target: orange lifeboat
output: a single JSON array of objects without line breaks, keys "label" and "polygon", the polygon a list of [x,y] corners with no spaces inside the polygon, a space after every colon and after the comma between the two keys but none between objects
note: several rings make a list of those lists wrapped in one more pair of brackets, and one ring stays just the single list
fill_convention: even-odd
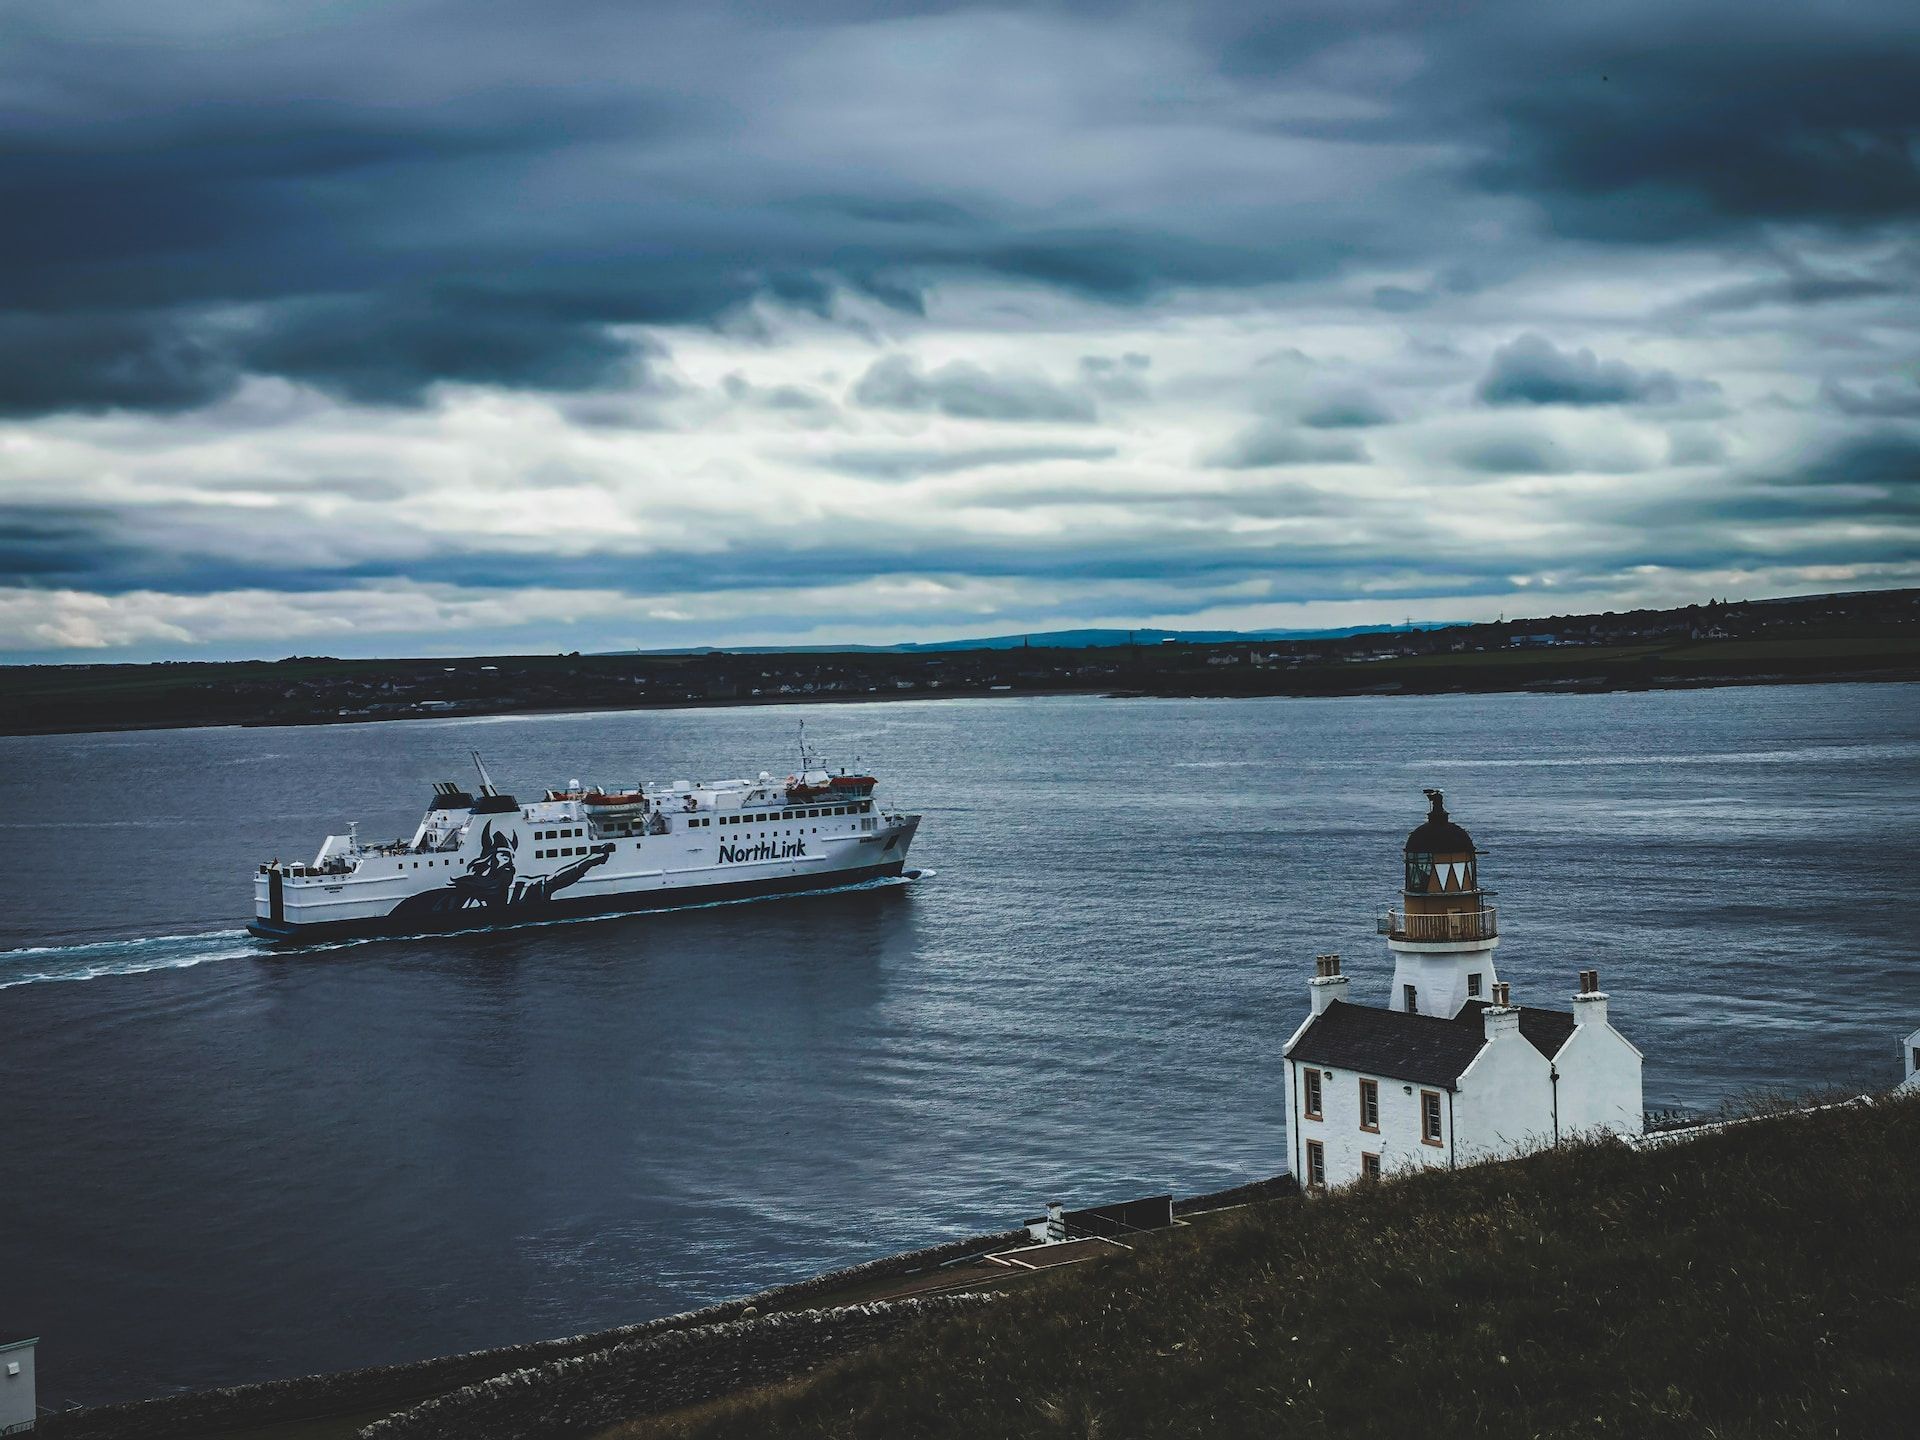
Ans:
[{"label": "orange lifeboat", "polygon": [[646,798],[642,792],[612,793],[589,791],[582,798],[583,804],[592,808],[635,807],[643,805]]}]

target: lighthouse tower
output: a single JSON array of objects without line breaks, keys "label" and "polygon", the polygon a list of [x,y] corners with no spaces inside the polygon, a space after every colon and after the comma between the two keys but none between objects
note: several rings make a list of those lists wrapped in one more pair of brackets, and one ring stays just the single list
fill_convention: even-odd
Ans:
[{"label": "lighthouse tower", "polygon": [[1396,961],[1391,1004],[1394,1010],[1452,1019],[1470,1000],[1492,1000],[1497,979],[1493,953],[1498,944],[1497,914],[1489,903],[1494,892],[1480,888],[1475,847],[1470,835],[1448,817],[1441,790],[1427,789],[1431,808],[1427,819],[1410,834],[1405,845],[1405,875],[1402,906],[1385,914],[1379,926]]}]

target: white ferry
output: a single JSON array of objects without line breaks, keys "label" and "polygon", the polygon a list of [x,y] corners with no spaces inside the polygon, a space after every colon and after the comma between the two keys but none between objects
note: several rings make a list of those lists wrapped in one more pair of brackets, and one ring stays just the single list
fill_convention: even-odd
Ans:
[{"label": "white ferry", "polygon": [[902,874],[921,816],[895,812],[876,798],[874,776],[822,769],[803,743],[799,769],[781,780],[764,771],[757,778],[594,787],[575,781],[528,803],[497,790],[477,752],[472,755],[481,781],[477,795],[443,781],[412,838],[379,845],[360,840],[356,825],[327,839],[310,863],[262,863],[255,877],[253,934],[277,943],[474,928],[833,888]]}]

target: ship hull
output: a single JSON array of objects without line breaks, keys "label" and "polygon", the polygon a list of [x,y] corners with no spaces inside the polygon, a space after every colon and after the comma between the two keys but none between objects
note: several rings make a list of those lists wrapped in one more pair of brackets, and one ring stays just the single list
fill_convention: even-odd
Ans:
[{"label": "ship hull", "polygon": [[672,909],[706,904],[818,893],[903,875],[906,871],[905,846],[899,846],[900,858],[865,866],[800,874],[750,878],[584,896],[555,896],[536,905],[520,905],[499,909],[481,907],[435,912],[396,913],[336,921],[277,921],[258,916],[246,927],[254,936],[278,945],[298,945],[350,939],[462,932]]}]

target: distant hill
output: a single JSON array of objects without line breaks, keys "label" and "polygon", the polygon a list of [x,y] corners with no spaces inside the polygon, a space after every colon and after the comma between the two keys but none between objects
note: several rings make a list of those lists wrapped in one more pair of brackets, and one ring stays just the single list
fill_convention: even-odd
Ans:
[{"label": "distant hill", "polygon": [[1077,649],[1159,645],[1164,643],[1215,644],[1343,638],[1363,634],[1390,633],[1443,628],[1455,622],[1416,621],[1400,625],[1376,625],[1321,629],[1209,630],[1182,631],[1146,628],[1132,630],[1097,628],[1063,630],[926,642],[905,642],[889,645],[834,644],[724,647],[702,646],[610,652],[616,654],[657,655],[825,653],[913,654],[972,650],[1051,649]]}]

